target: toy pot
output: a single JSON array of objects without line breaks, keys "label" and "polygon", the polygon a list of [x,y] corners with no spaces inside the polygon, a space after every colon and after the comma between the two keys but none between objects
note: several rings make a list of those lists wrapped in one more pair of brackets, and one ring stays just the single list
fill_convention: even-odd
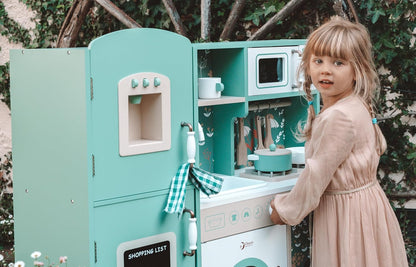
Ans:
[{"label": "toy pot", "polygon": [[267,149],[254,150],[254,154],[248,155],[248,160],[254,161],[254,166],[257,171],[268,172],[280,172],[287,171],[292,169],[292,152],[287,149],[277,149],[273,150]]}]

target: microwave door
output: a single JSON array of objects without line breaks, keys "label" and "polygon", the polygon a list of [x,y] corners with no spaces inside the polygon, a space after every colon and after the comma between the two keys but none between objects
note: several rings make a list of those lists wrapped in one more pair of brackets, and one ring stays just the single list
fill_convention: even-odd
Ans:
[{"label": "microwave door", "polygon": [[276,67],[276,71],[277,81],[275,82],[281,82],[283,79],[283,68],[282,64],[283,66],[282,58],[278,58],[277,61]]},{"label": "microwave door", "polygon": [[291,78],[290,68],[292,64],[289,60],[291,60],[292,51],[293,47],[286,46],[288,47],[276,47],[254,48],[249,48],[248,53],[248,95],[251,96],[288,92],[292,92],[292,84],[288,82]]},{"label": "microwave door", "polygon": [[266,86],[271,83],[274,83],[282,81],[282,60],[283,59],[274,57],[275,58],[263,58],[259,59],[258,64],[258,81],[259,87]]}]

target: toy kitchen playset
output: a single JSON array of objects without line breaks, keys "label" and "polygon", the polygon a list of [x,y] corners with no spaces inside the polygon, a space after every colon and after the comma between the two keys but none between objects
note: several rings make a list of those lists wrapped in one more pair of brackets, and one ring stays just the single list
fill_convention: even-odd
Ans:
[{"label": "toy kitchen playset", "polygon": [[[305,40],[280,40],[191,44],[188,39],[174,33],[155,29],[130,29],[107,34],[95,40],[86,48],[11,50],[11,79],[16,260],[31,261],[30,254],[37,249],[52,260],[66,254],[69,266],[130,267],[147,267],[290,266],[290,234],[287,226],[273,226],[269,217],[268,205],[274,194],[289,191],[295,183],[301,168],[292,168],[292,163],[302,164],[301,144],[296,141],[294,135],[298,122],[306,119],[307,104],[295,82],[296,71]],[[206,197],[189,180],[184,186],[184,212],[171,214],[164,211],[180,166],[188,162],[196,169],[205,170],[223,178],[222,190],[217,194]],[[315,96],[313,105],[318,109],[319,97]]]}]

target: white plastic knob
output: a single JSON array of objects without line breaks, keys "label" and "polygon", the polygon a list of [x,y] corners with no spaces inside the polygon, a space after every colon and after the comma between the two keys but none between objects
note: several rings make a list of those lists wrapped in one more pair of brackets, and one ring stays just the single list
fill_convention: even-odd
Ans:
[{"label": "white plastic knob", "polygon": [[159,77],[155,77],[154,80],[154,86],[157,87],[161,85],[161,81]]},{"label": "white plastic knob", "polygon": [[188,163],[195,163],[196,143],[195,145],[195,133],[196,132],[190,131],[186,134],[188,134],[187,143],[187,147]]},{"label": "white plastic knob", "polygon": [[189,246],[189,250],[196,250],[197,248],[197,224],[196,226],[197,219],[195,218],[189,218],[189,225],[188,234]]},{"label": "white plastic knob", "polygon": [[144,78],[142,82],[143,87],[146,88],[150,85],[150,83],[148,79],[146,78]]}]

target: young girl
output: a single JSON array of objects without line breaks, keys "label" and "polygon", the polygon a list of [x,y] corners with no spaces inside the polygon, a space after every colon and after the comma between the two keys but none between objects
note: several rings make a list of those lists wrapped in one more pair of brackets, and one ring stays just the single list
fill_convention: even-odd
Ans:
[{"label": "young girl", "polygon": [[312,252],[312,267],[381,267],[397,267],[408,266],[404,243],[398,222],[386,196],[376,179],[376,174],[380,156],[386,148],[385,140],[374,117],[372,105],[372,98],[379,85],[371,53],[372,46],[368,33],[364,26],[335,17],[311,34],[309,38],[302,57],[301,70],[305,74],[304,91],[311,102],[311,83],[319,90],[323,105],[320,114],[316,115],[312,106],[308,107],[308,120],[303,131],[305,137],[306,163],[305,167],[292,191],[285,195],[277,195],[271,204],[273,211],[271,217],[273,223],[295,225],[301,222],[310,212],[314,210]]}]

